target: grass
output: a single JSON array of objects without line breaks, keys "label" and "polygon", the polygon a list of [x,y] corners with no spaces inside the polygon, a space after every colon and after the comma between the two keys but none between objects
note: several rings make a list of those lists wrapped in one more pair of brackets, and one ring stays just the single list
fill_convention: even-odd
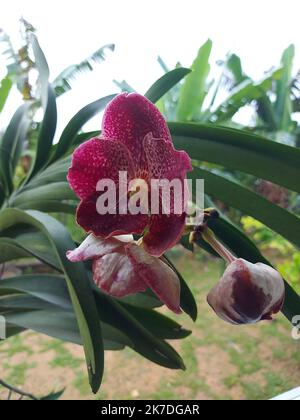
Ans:
[{"label": "grass", "polygon": [[22,362],[17,364],[4,363],[4,367],[7,371],[8,373],[5,378],[8,383],[11,383],[18,386],[23,385],[25,384],[26,374],[27,371],[35,367],[35,364],[33,363]]},{"label": "grass", "polygon": [[[199,310],[198,320],[194,324],[185,314],[180,318],[163,310],[167,314],[183,324],[187,328],[193,330],[193,335],[175,345],[183,357],[187,368],[186,372],[166,370],[150,363],[128,349],[116,353],[108,352],[106,359],[106,370],[102,389],[96,397],[91,395],[81,349],[68,344],[32,333],[26,333],[12,338],[0,344],[0,354],[2,361],[0,368],[0,377],[15,385],[26,385],[26,389],[32,392],[47,394],[55,389],[66,387],[65,398],[76,399],[94,398],[99,399],[129,399],[136,398],[164,400],[175,399],[222,399],[231,400],[246,399],[251,400],[268,399],[280,393],[300,385],[300,342],[292,341],[290,324],[280,315],[275,322],[243,327],[230,326],[218,319],[206,303],[206,296],[211,287],[218,279],[223,269],[222,263],[201,257],[182,256],[173,253],[173,259],[196,296]],[[33,377],[39,379],[41,385],[36,385]],[[48,376],[51,372],[51,383],[48,383]]]}]

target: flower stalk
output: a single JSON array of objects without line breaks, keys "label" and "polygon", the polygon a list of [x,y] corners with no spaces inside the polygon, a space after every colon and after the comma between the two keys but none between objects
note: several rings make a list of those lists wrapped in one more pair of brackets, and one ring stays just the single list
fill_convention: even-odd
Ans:
[{"label": "flower stalk", "polygon": [[201,238],[211,246],[216,252],[220,257],[224,259],[226,263],[230,264],[235,261],[237,257],[233,255],[229,249],[225,247],[225,245],[220,242],[213,232],[207,225],[208,220],[213,219],[218,219],[219,215],[218,211],[213,208],[206,208],[203,213],[203,222],[196,226],[188,226],[186,229],[186,233],[189,233],[190,243],[197,241],[197,239]]},{"label": "flower stalk", "polygon": [[202,233],[202,238],[219,254],[221,258],[223,258],[229,265],[237,259],[217,238],[211,229],[210,229],[206,226],[205,226]]}]

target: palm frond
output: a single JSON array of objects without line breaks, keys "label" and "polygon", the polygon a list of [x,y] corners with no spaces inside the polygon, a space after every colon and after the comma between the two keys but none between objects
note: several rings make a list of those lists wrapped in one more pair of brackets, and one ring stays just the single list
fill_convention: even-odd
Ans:
[{"label": "palm frond", "polygon": [[0,37],[1,55],[3,55],[7,63],[7,68],[10,66],[18,66],[19,62],[19,60],[18,55],[13,46],[10,38],[4,31],[0,29]]},{"label": "palm frond", "polygon": [[230,92],[237,86],[242,83],[246,80],[250,80],[250,78],[244,73],[240,57],[235,54],[228,53],[224,61],[219,59],[218,64],[223,68],[222,75],[222,86]]},{"label": "palm frond", "polygon": [[106,58],[106,54],[108,50],[114,51],[115,45],[113,44],[109,44],[102,47],[96,51],[91,55],[78,64],[74,64],[68,67],[61,72],[55,79],[52,83],[57,97],[67,92],[72,89],[71,82],[80,74],[86,72],[93,71],[94,65],[103,62]]},{"label": "palm frond", "polygon": [[120,81],[118,81],[114,79],[113,82],[122,92],[126,92],[130,93],[135,92],[137,91],[129,84],[128,84],[126,80]]},{"label": "palm frond", "polygon": [[170,70],[165,62],[162,58],[163,57],[158,56],[157,61],[158,63],[165,73],[168,73]]},{"label": "palm frond", "polygon": [[[298,105],[297,108],[298,109],[299,109],[300,95],[300,69],[295,76],[291,81],[290,85],[291,95],[292,101]],[[293,111],[296,112],[300,112],[298,111]]]}]

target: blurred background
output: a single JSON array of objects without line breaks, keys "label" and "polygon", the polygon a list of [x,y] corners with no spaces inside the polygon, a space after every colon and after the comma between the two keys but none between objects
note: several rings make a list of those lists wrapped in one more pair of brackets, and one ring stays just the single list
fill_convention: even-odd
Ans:
[{"label": "blurred background", "polygon": [[[20,28],[19,19],[23,17],[35,27],[49,64],[52,80],[65,68],[82,60],[104,45],[115,44],[115,50],[101,66],[96,66],[93,72],[85,77],[78,77],[76,88],[58,101],[59,112],[62,108],[64,121],[58,121],[61,128],[81,106],[83,97],[86,103],[117,90],[112,80],[121,81],[125,80],[140,93],[144,93],[151,84],[163,73],[157,59],[159,55],[171,70],[179,61],[182,66],[190,67],[200,46],[209,38],[214,42],[211,57],[211,78],[218,78],[221,68],[214,64],[220,60],[224,60],[228,52],[235,53],[241,57],[244,71],[255,80],[261,79],[266,71],[279,64],[282,51],[293,42],[296,47],[294,70],[300,69],[300,55],[298,27],[298,14],[299,6],[295,0],[287,0],[283,6],[280,1],[266,2],[254,0],[243,5],[237,0],[219,1],[188,0],[183,4],[178,0],[154,0],[150,2],[134,0],[112,0],[108,2],[100,0],[88,0],[71,4],[67,1],[54,0],[46,3],[39,3],[35,0],[11,0],[8,6],[1,11],[0,27],[9,35],[13,44],[17,49],[20,45]],[[0,126],[15,107],[18,97],[15,95],[10,98],[6,113],[0,116]],[[249,118],[249,112],[243,110],[237,119],[245,123]],[[0,77],[5,74],[4,57],[0,56]]]}]

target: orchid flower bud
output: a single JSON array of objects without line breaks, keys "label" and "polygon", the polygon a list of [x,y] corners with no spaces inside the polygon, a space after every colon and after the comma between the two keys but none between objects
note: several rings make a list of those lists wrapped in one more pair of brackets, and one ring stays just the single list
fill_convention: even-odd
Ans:
[{"label": "orchid flower bud", "polygon": [[191,235],[189,240],[193,241],[200,237],[206,241],[226,262],[228,266],[219,282],[209,293],[207,299],[208,303],[219,317],[226,322],[233,324],[247,324],[256,323],[262,320],[271,320],[273,314],[277,314],[282,308],[285,297],[285,287],[284,282],[280,274],[274,268],[262,263],[258,263],[254,264],[241,258],[237,258],[224,244],[220,242],[204,221],[202,225],[197,226]]},{"label": "orchid flower bud", "polygon": [[283,280],[280,274],[274,269],[266,264],[260,263],[253,264],[243,259],[236,259],[230,263],[219,282],[210,292],[207,299],[209,304],[221,319],[232,324],[247,324],[256,323],[262,320],[272,320],[272,315],[279,312],[282,308],[285,296],[285,288]]}]

